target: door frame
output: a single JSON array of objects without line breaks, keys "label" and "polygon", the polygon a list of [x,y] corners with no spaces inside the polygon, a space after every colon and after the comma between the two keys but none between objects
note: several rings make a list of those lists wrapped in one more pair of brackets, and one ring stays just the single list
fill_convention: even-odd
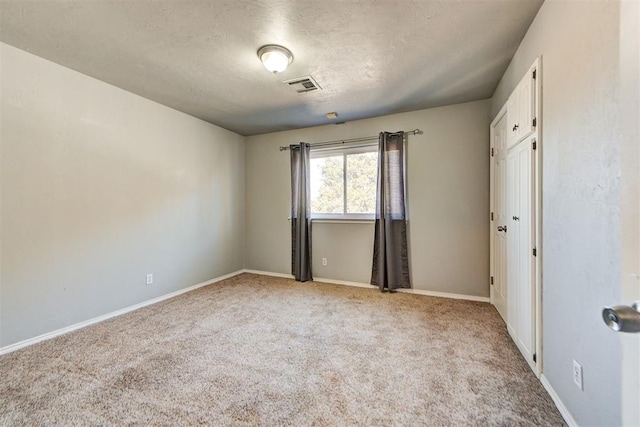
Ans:
[{"label": "door frame", "polygon": [[[620,7],[620,69],[621,167],[621,204],[620,208],[621,258],[621,267],[620,300],[607,302],[607,304],[629,304],[640,299],[640,123],[640,83],[637,78],[640,67],[640,29],[637,25],[640,15],[640,3],[632,1],[622,1]],[[640,421],[640,363],[640,334],[619,334],[621,342],[621,425],[634,425]]]},{"label": "door frame", "polygon": [[536,77],[534,85],[535,104],[533,110],[534,116],[537,120],[534,135],[536,143],[536,148],[534,151],[534,182],[534,244],[537,252],[534,263],[535,310],[535,317],[534,321],[536,326],[535,337],[535,343],[537,359],[536,364],[537,369],[535,372],[539,379],[543,371],[543,347],[542,343],[543,333],[543,303],[542,299],[543,285],[543,236],[542,232],[543,228],[542,202],[543,180],[542,170],[543,162],[543,156],[542,156],[544,145],[542,140],[544,123],[542,107],[543,103],[542,88],[543,83],[542,62],[542,57],[538,56],[529,70],[536,69]]}]

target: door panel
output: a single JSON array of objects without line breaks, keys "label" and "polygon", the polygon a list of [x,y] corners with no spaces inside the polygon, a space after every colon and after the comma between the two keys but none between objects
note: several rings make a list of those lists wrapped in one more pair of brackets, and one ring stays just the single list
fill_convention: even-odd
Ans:
[{"label": "door panel", "polygon": [[534,159],[531,139],[525,139],[509,150],[507,157],[506,179],[507,185],[507,215],[508,219],[507,246],[508,316],[508,330],[527,362],[534,366],[533,357],[535,350],[535,325],[534,321],[535,305],[535,291],[534,260],[532,251],[534,238],[533,191],[533,163]]},{"label": "door panel", "polygon": [[519,121],[518,134],[518,139],[526,137],[534,130],[532,125],[533,113],[533,96],[532,72],[530,71],[522,80],[518,88],[519,95],[518,98]]},{"label": "door panel", "polygon": [[508,147],[510,147],[517,142],[518,138],[518,134],[517,129],[520,118],[519,107],[520,102],[519,99],[519,92],[517,86],[513,92],[508,99],[507,104],[507,108],[508,126],[507,124]]},{"label": "door panel", "polygon": [[535,100],[535,81],[533,78],[533,73],[536,68],[534,65],[527,73],[518,84],[509,98],[507,102],[508,130],[508,135],[509,147],[513,146],[536,130],[533,124]]},{"label": "door panel", "polygon": [[[510,220],[508,225],[512,228],[507,230],[507,254],[506,259],[507,263],[508,303],[508,318],[507,322],[508,330],[517,343],[518,329],[519,307],[518,292],[519,266],[518,249],[520,245],[519,240],[519,234],[513,228],[513,222]],[[506,175],[506,195],[507,213],[511,213],[517,210],[518,172],[518,159],[516,150],[511,150],[507,156]]]},{"label": "door panel", "polygon": [[531,359],[534,352],[533,317],[534,309],[534,288],[532,242],[533,233],[532,220],[532,185],[533,179],[532,150],[530,140],[525,140],[516,147],[518,160],[518,188],[516,205],[518,210],[513,213],[512,220],[514,231],[518,233],[518,299],[518,337],[521,346],[526,352],[525,357]]}]

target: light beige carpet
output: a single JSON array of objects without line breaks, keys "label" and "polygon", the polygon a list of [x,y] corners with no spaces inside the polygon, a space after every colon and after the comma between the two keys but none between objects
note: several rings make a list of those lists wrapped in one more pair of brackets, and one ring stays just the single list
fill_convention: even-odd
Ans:
[{"label": "light beige carpet", "polygon": [[196,425],[432,425],[564,425],[560,414],[511,341],[497,312],[488,304],[356,288],[244,274],[199,290],[0,357],[0,425]]}]

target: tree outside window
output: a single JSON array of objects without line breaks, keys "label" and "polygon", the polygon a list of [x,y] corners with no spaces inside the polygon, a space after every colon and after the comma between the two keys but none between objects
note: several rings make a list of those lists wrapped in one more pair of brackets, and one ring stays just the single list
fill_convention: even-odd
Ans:
[{"label": "tree outside window", "polygon": [[378,153],[375,146],[368,146],[353,149],[325,150],[312,153],[311,164],[311,204],[312,216],[319,218],[344,218],[349,219],[372,218],[375,213]]}]

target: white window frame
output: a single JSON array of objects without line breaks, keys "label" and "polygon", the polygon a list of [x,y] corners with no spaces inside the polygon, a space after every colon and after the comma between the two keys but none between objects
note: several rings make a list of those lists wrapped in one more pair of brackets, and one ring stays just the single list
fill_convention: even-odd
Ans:
[{"label": "white window frame", "polygon": [[347,166],[346,155],[372,152],[378,152],[378,142],[372,143],[360,143],[356,145],[324,148],[311,149],[310,156],[311,159],[342,155],[343,159],[343,213],[317,213],[311,212],[311,220],[330,221],[373,221],[375,218],[375,213],[346,213],[347,201]]}]

